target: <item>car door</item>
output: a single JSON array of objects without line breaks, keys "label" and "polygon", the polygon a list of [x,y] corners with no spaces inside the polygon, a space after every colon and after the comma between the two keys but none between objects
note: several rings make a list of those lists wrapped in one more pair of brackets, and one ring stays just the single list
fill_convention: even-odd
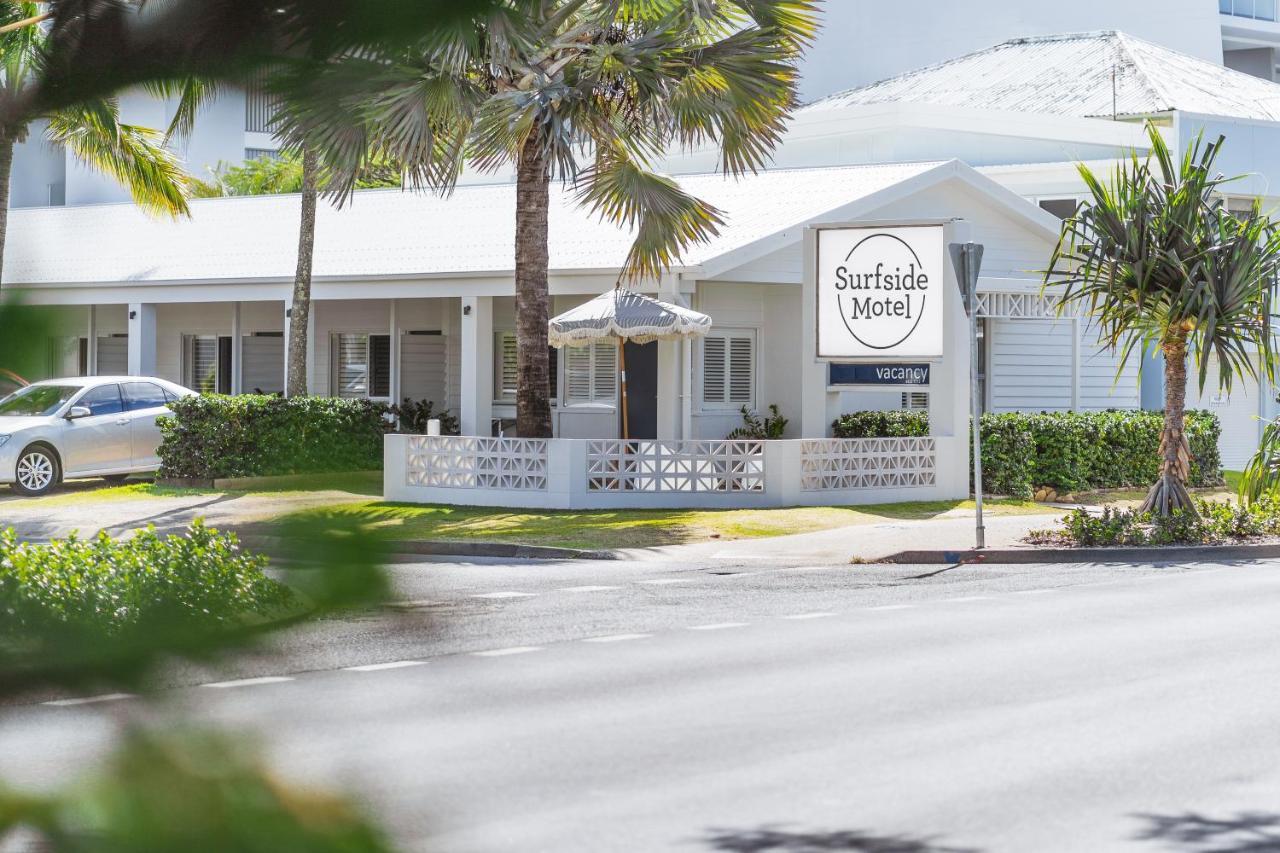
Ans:
[{"label": "car door", "polygon": [[131,422],[125,410],[119,384],[109,384],[91,388],[78,399],[73,401],[73,406],[82,406],[91,410],[88,416],[63,422],[61,441],[65,474],[81,474],[127,470],[132,467],[132,449]]},{"label": "car door", "polygon": [[158,448],[161,440],[160,430],[156,423],[157,418],[170,414],[167,404],[167,398],[162,388],[154,383],[142,381],[122,383],[125,406],[131,425],[132,468],[159,468]]}]

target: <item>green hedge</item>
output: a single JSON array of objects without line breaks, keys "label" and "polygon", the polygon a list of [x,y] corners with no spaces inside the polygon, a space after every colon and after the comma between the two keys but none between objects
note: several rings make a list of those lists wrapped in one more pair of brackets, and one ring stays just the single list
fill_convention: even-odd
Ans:
[{"label": "green hedge", "polygon": [[260,395],[202,395],[181,399],[170,405],[175,416],[159,420],[163,438],[159,451],[162,477],[208,479],[213,478],[374,470],[382,468],[383,438],[390,427],[385,418],[387,405],[366,400],[319,397],[284,397]]},{"label": "green hedge", "polygon": [[[982,418],[984,492],[1022,497],[1030,496],[1035,488],[1048,486],[1060,492],[1148,485],[1156,480],[1160,462],[1158,453],[1163,413],[1147,411],[1086,412],[985,414]],[[928,434],[928,414],[920,412],[889,411],[847,413],[832,425],[836,437],[918,436]],[[1216,414],[1204,411],[1186,412],[1187,434],[1192,453],[1191,486],[1210,486],[1222,484],[1218,441],[1220,429]]]},{"label": "green hedge", "polygon": [[265,575],[266,558],[241,552],[233,536],[207,528],[197,521],[184,536],[159,536],[149,528],[128,539],[114,539],[104,533],[86,541],[74,537],[45,544],[19,542],[13,530],[0,530],[0,614],[0,643],[14,640],[25,647],[55,636],[62,629],[87,637],[104,637],[149,630],[159,624],[197,632],[240,626],[248,619],[265,619],[296,603],[289,589]]}]

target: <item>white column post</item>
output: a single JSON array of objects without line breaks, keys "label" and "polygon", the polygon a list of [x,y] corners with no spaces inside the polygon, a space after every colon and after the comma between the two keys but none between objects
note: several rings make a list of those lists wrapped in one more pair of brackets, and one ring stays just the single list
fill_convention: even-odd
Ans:
[{"label": "white column post", "polygon": [[801,350],[799,383],[801,392],[800,438],[823,438],[827,436],[828,424],[828,364],[816,360],[816,347],[817,229],[805,228],[803,243],[803,267],[799,338]]},{"label": "white column post", "polygon": [[[943,360],[932,365],[930,373],[929,396],[930,435],[935,436],[937,447],[935,466],[939,496],[947,498],[965,498],[969,493],[970,395],[970,360],[971,344],[968,318],[964,309],[964,298],[953,263],[946,257],[944,264],[943,298],[945,307],[943,333]],[[962,220],[955,220],[944,226],[944,248],[951,243],[964,243],[972,238],[971,224]]]},{"label": "white column post", "polygon": [[692,340],[686,338],[681,344],[681,423],[680,438],[684,440],[694,440],[692,422],[693,394],[693,374],[694,364]]},{"label": "white column post", "polygon": [[291,325],[291,297],[287,296],[283,302],[283,333],[282,385],[286,398],[289,394],[288,376],[289,372],[289,356]]},{"label": "white column post", "polygon": [[398,405],[402,399],[401,392],[401,332],[397,308],[397,300],[392,298],[389,302],[390,367],[389,390],[392,405]]},{"label": "white column post", "polygon": [[156,305],[152,303],[129,303],[128,308],[128,374],[136,376],[153,376],[156,372]]},{"label": "white column post", "polygon": [[306,364],[307,382],[308,393],[312,395],[316,394],[318,383],[316,377],[315,363],[316,359],[316,336],[317,312],[318,304],[316,300],[312,299],[308,313],[306,352],[305,360]]},{"label": "white column post", "polygon": [[[681,438],[681,410],[683,387],[681,367],[682,341],[657,341],[657,440],[673,440]],[[684,304],[678,291],[678,277],[668,273],[662,277],[658,297],[663,300],[679,305]]]},{"label": "white column post", "polygon": [[97,375],[97,340],[98,336],[96,314],[96,305],[88,305],[87,331],[87,358],[86,371],[89,376]]},{"label": "white column post", "polygon": [[1071,410],[1077,412],[1080,408],[1081,386],[1081,338],[1082,330],[1079,316],[1073,316],[1070,321],[1070,328],[1072,337],[1071,358]]},{"label": "white column post", "polygon": [[243,394],[243,340],[241,310],[241,303],[237,301],[232,303],[231,328],[231,365],[230,390],[233,395]]},{"label": "white column post", "polygon": [[461,300],[461,389],[460,426],[463,435],[488,437],[491,433],[494,364],[493,337],[493,297],[464,296]]}]

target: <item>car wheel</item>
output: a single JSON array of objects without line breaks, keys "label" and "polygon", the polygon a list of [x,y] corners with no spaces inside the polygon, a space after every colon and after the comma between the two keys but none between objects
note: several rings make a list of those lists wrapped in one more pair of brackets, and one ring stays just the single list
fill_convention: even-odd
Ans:
[{"label": "car wheel", "polygon": [[21,452],[16,465],[14,488],[20,494],[28,496],[38,496],[46,494],[56,486],[60,477],[58,461],[52,450],[42,445],[34,445]]}]

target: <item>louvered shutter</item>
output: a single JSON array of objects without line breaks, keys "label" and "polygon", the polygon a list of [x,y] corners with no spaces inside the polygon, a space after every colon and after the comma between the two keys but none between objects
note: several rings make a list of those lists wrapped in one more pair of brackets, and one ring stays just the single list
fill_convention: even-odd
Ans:
[{"label": "louvered shutter", "polygon": [[334,336],[334,356],[337,397],[352,398],[368,396],[368,336],[360,334],[339,334]]},{"label": "louvered shutter", "polygon": [[703,403],[720,404],[726,402],[726,340],[720,336],[709,336],[703,340]]},{"label": "louvered shutter", "polygon": [[565,347],[563,351],[564,367],[565,399],[567,405],[591,403],[592,385],[592,360],[593,346],[584,347]]},{"label": "louvered shutter", "polygon": [[186,367],[184,379],[186,386],[201,393],[216,393],[218,389],[218,339],[213,336],[203,336],[189,335],[185,337],[186,345]]},{"label": "louvered shutter", "polygon": [[600,341],[593,346],[594,354],[592,385],[593,393],[593,402],[606,404],[611,403],[615,400],[617,392],[618,366],[617,353],[617,343],[613,341]]},{"label": "louvered shutter", "polygon": [[391,394],[390,385],[391,356],[389,335],[371,335],[369,339],[369,396],[376,398],[389,398]]},{"label": "louvered shutter", "polygon": [[518,378],[517,341],[515,332],[498,332],[495,338],[495,400],[513,401],[516,397]]},{"label": "louvered shutter", "polygon": [[927,392],[902,392],[901,399],[901,408],[915,411],[926,410],[929,408],[929,396]]},{"label": "louvered shutter", "polygon": [[729,338],[728,374],[729,378],[729,401],[736,406],[744,405],[751,406],[753,401],[754,371],[754,338],[750,336],[734,336]]}]

